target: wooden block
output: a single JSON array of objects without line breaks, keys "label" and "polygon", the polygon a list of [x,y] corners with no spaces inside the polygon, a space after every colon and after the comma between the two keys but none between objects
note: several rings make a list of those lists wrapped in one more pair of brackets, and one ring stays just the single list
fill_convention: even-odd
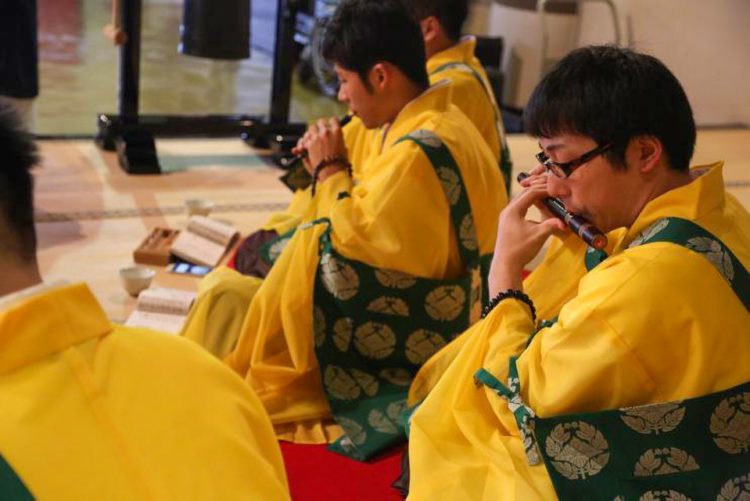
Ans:
[{"label": "wooden block", "polygon": [[170,249],[173,241],[179,233],[179,230],[158,227],[153,229],[147,237],[134,252],[133,256],[135,263],[162,266],[166,266],[170,261]]}]

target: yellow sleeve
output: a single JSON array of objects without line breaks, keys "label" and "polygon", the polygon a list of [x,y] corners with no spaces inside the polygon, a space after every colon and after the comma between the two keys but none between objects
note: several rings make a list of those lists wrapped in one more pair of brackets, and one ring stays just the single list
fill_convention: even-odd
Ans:
[{"label": "yellow sleeve", "polygon": [[[447,269],[451,252],[458,254],[455,242],[451,245],[452,228],[449,208],[442,188],[432,165],[420,148],[412,142],[404,142],[391,148],[376,159],[376,163],[368,168],[368,173],[356,187],[344,172],[335,174],[319,185],[316,200],[317,217],[330,217],[333,229],[332,236],[334,247],[343,255],[363,261],[375,267],[394,268],[407,273],[428,277],[443,277]],[[422,217],[403,217],[419,213]]]}]

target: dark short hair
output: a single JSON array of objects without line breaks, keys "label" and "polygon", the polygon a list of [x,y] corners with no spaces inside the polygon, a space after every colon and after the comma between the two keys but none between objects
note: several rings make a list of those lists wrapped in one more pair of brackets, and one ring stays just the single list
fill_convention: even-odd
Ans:
[{"label": "dark short hair", "polygon": [[343,0],[327,24],[323,44],[323,54],[325,58],[350,71],[355,71],[369,89],[368,73],[374,65],[380,62],[389,62],[401,70],[411,81],[425,88],[429,86],[429,81],[427,76],[424,43],[419,26],[408,14],[404,6],[397,0]]},{"label": "dark short hair", "polygon": [[36,245],[36,236],[33,215],[33,180],[29,170],[38,162],[37,149],[32,136],[21,127],[20,119],[8,103],[0,100],[0,228],[11,234],[0,235],[0,254],[11,252],[26,262],[35,261]]},{"label": "dark short hair", "polygon": [[616,168],[625,167],[625,150],[630,140],[636,136],[647,135],[656,137],[662,142],[671,169],[687,171],[694,151],[696,131],[691,107],[680,83],[661,61],[654,57],[614,46],[590,46],[575,50],[562,59],[554,68],[535,88],[524,112],[524,126],[529,134],[539,137],[549,137],[562,133],[573,133],[590,137],[599,145],[614,143],[615,147],[605,155]]},{"label": "dark short hair", "polygon": [[467,19],[469,10],[468,5],[468,0],[403,0],[415,20],[420,21],[428,17],[433,16],[437,18],[446,34],[450,38],[456,42],[461,36],[463,25]]}]

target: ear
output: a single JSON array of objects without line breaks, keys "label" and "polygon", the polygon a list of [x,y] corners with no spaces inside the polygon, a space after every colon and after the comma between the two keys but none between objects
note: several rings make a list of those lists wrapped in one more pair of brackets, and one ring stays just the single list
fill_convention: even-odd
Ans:
[{"label": "ear", "polygon": [[387,63],[382,63],[382,62],[374,65],[371,69],[368,75],[369,82],[372,89],[382,92],[390,83],[390,69]]},{"label": "ear", "polygon": [[420,27],[425,44],[426,43],[434,41],[439,35],[441,30],[440,24],[438,20],[435,16],[428,16],[420,21]]},{"label": "ear", "polygon": [[640,172],[645,173],[651,172],[664,160],[664,155],[663,144],[657,137],[644,135],[635,137],[631,140],[631,145],[632,149],[631,158]]}]

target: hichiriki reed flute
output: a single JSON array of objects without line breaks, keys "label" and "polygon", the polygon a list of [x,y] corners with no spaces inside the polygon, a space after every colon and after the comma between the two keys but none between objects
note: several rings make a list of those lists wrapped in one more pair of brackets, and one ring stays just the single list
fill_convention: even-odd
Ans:
[{"label": "hichiriki reed flute", "polygon": [[[590,246],[598,250],[604,249],[608,242],[607,236],[594,226],[583,217],[569,212],[562,201],[556,198],[548,197],[542,201],[547,208],[553,215],[561,220],[579,236],[583,240]],[[530,176],[526,172],[522,172],[516,177],[519,183]]]},{"label": "hichiriki reed flute", "polygon": [[[307,149],[301,153],[292,157],[282,159],[281,162],[282,166],[286,168],[291,166],[302,160],[307,157],[308,154]],[[354,115],[349,114],[339,119],[339,123],[340,127],[343,127],[350,122]]]}]

